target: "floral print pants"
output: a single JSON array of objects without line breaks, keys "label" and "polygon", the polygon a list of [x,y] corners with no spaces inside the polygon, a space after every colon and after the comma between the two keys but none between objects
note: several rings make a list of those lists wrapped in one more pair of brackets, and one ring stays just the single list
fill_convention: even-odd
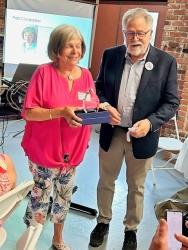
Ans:
[{"label": "floral print pants", "polygon": [[53,201],[52,205],[50,218],[52,223],[63,223],[69,209],[71,201],[72,191],[74,186],[75,168],[70,168],[69,170],[65,169],[53,168],[45,168],[34,163],[29,160],[29,167],[32,174],[33,175],[34,185],[31,192],[31,196],[28,204],[24,218],[25,225],[35,225],[37,222],[42,224],[45,222],[49,207],[50,201],[50,196],[53,190]]}]

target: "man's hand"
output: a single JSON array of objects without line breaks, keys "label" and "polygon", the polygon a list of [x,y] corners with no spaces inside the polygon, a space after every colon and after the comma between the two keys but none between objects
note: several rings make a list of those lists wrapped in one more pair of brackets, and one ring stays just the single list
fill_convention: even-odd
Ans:
[{"label": "man's hand", "polygon": [[132,137],[139,138],[146,136],[147,134],[150,130],[151,124],[149,120],[147,119],[143,119],[145,120],[141,120],[135,123],[132,128],[129,129],[130,134]]},{"label": "man's hand", "polygon": [[107,109],[108,113],[109,112],[111,119],[111,124],[114,125],[119,125],[121,122],[121,118],[120,113],[116,110],[118,109],[116,109],[110,105],[109,105]]},{"label": "man's hand", "polygon": [[116,108],[112,107],[109,103],[105,102],[106,103],[101,103],[99,104],[99,108],[103,109],[109,112],[111,120],[110,124],[115,125],[119,125],[121,122],[121,117],[119,113]]},{"label": "man's hand", "polygon": [[168,227],[167,223],[164,219],[160,219],[160,221],[155,234],[152,240],[149,250],[168,250]]}]

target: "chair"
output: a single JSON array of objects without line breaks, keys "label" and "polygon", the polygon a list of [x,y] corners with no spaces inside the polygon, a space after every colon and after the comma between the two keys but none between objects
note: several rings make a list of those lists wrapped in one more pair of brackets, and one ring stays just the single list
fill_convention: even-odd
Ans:
[{"label": "chair", "polygon": [[187,165],[188,161],[188,137],[187,137],[184,142],[181,150],[179,154],[175,165],[174,168],[175,169],[183,174],[184,178],[187,179],[188,179],[188,169]]},{"label": "chair", "polygon": [[164,164],[160,165],[155,165],[152,163],[151,167],[153,178],[153,184],[155,187],[156,183],[155,170],[157,169],[161,169],[165,170],[174,169],[174,167],[167,167],[168,163],[177,158],[178,154],[180,151],[183,145],[183,142],[180,141],[179,133],[177,123],[176,114],[171,120],[175,121],[174,122],[176,134],[176,138],[166,137],[161,137],[159,138],[158,149],[156,155],[161,152],[164,151],[174,152],[173,153],[172,155]]},{"label": "chair", "polygon": [[29,226],[26,230],[18,240],[16,244],[16,250],[34,250],[39,238],[43,228],[43,225],[38,223],[37,225],[33,226]]},{"label": "chair", "polygon": [[[16,207],[25,197],[31,189],[33,185],[33,181],[28,181],[20,184],[12,190],[1,196],[0,197],[0,218],[1,222],[0,229],[0,247],[3,246],[4,242],[6,241],[7,235],[7,234],[4,228],[3,227],[3,221],[9,216],[11,212],[13,212]],[[25,249],[23,245],[23,247],[19,249]],[[31,247],[30,250],[32,249]]]}]

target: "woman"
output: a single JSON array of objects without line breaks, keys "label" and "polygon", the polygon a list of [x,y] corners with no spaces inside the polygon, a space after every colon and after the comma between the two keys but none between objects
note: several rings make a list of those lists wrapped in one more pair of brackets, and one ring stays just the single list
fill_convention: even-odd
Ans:
[{"label": "woman", "polygon": [[29,51],[33,53],[36,48],[37,44],[37,27],[31,26],[33,27],[30,26],[26,27],[25,27],[22,32],[22,37],[24,41],[23,46],[24,53],[25,52],[29,52]]},{"label": "woman", "polygon": [[[78,66],[79,60],[84,56],[85,50],[85,45],[84,40],[80,32],[76,28],[66,25],[64,26],[59,26],[51,33],[48,48],[48,56],[53,62],[39,66],[33,75],[28,88],[23,109],[23,116],[26,121],[25,131],[22,143],[22,146],[29,159],[29,167],[35,183],[31,193],[31,198],[28,205],[24,219],[26,224],[39,223],[44,223],[48,209],[50,195],[53,185],[53,201],[51,213],[51,220],[54,224],[54,232],[52,244],[55,250],[67,250],[71,248],[65,246],[62,234],[64,221],[70,205],[73,186],[73,181],[75,174],[75,168],[83,160],[84,154],[87,148],[91,130],[90,126],[81,126],[81,119],[73,112],[83,107],[83,101],[86,108],[96,108],[98,105],[98,98],[96,97],[94,84],[90,72],[86,69]],[[88,91],[91,92],[88,97]]]},{"label": "woman", "polygon": [[16,186],[16,174],[15,167],[11,159],[8,155],[4,154],[1,153],[0,156],[0,196],[4,194],[12,189]]}]

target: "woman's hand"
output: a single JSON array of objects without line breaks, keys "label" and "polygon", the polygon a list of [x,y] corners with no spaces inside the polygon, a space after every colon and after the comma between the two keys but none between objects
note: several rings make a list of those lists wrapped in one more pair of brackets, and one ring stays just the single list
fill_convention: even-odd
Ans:
[{"label": "woman's hand", "polygon": [[80,127],[82,126],[81,121],[82,123],[82,119],[75,114],[74,111],[78,110],[77,108],[73,107],[65,106],[67,107],[64,107],[62,111],[62,115],[65,119],[71,128],[72,127]]}]

